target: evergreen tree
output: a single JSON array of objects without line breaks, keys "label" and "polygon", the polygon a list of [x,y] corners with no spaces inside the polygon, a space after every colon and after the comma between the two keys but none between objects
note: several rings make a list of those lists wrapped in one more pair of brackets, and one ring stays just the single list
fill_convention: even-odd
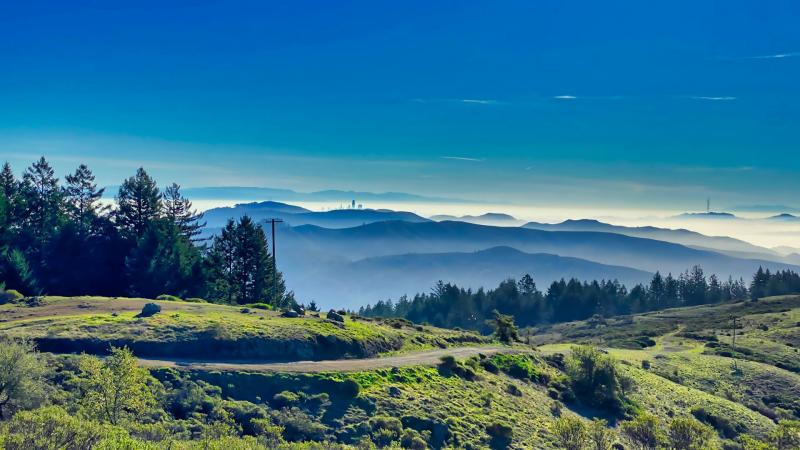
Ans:
[{"label": "evergreen tree", "polygon": [[707,299],[706,299],[708,303],[715,303],[719,302],[723,300],[723,288],[718,279],[717,274],[712,274],[709,278],[708,286]]},{"label": "evergreen tree", "polygon": [[531,276],[531,275],[526,273],[520,280],[518,283],[518,288],[521,294],[525,296],[533,296],[537,292],[536,285]]},{"label": "evergreen tree", "polygon": [[7,198],[11,198],[15,196],[18,189],[18,184],[15,177],[12,169],[9,163],[5,162],[0,172],[0,194],[4,194]]},{"label": "evergreen tree", "polygon": [[658,308],[661,308],[665,306],[666,295],[666,288],[664,280],[659,271],[657,271],[653,277],[650,284],[648,293],[650,298],[651,306]]},{"label": "evergreen tree", "polygon": [[[219,236],[215,237],[208,257],[209,273],[209,294],[212,298],[230,303],[244,304],[258,302],[268,302],[278,306],[289,306],[294,301],[285,292],[285,287],[281,274],[277,274],[278,279],[274,281],[272,258],[268,250],[266,237],[262,228],[247,216],[243,216],[237,224],[230,220]],[[277,295],[271,291],[276,283],[278,288]]]},{"label": "evergreen tree", "polygon": [[248,216],[244,216],[240,220],[237,228],[235,250],[237,262],[233,273],[234,283],[233,287],[238,303],[242,304],[268,300],[270,297],[271,279],[270,275],[272,266],[270,256],[267,247],[267,241],[263,229]]},{"label": "evergreen tree", "polygon": [[17,249],[12,249],[7,246],[0,248],[0,280],[5,283],[6,289],[14,289],[19,291],[26,295],[37,295],[40,291],[39,285],[32,271],[29,263],[24,253]]},{"label": "evergreen tree", "polygon": [[181,194],[179,185],[174,183],[165,189],[163,199],[163,212],[165,217],[176,225],[180,229],[183,236],[190,240],[194,241],[201,232],[201,229],[205,226],[205,222],[201,223],[203,215],[192,209],[192,203]]},{"label": "evergreen tree", "polygon": [[161,195],[155,181],[149,176],[143,168],[139,168],[135,175],[125,180],[122,184],[116,197],[117,207],[115,214],[116,223],[128,236],[138,240],[145,232],[151,223],[157,219],[161,211]]},{"label": "evergreen tree", "polygon": [[764,296],[765,296],[767,285],[769,281],[770,276],[769,269],[765,270],[761,267],[759,267],[754,277],[750,286],[750,290],[751,298],[755,300]]},{"label": "evergreen tree", "polygon": [[203,285],[202,276],[201,256],[199,250],[183,236],[177,226],[165,220],[153,222],[147,228],[126,260],[126,266],[131,295],[152,298],[162,294],[174,295],[184,297],[201,295],[200,289]]},{"label": "evergreen tree", "polygon": [[19,185],[8,162],[5,162],[0,173],[0,237],[4,238],[5,242],[8,242],[6,234],[11,230],[15,222],[16,210],[16,206],[18,202],[18,197]]},{"label": "evergreen tree", "polygon": [[104,188],[98,189],[95,181],[95,177],[89,168],[82,163],[73,174],[65,176],[66,186],[64,189],[64,195],[67,201],[68,208],[67,213],[71,220],[77,224],[79,229],[83,234],[87,233],[94,220],[101,212],[108,208],[98,206],[98,203],[104,192]]},{"label": "evergreen tree", "polygon": [[53,169],[43,156],[35,162],[24,172],[21,192],[26,213],[22,221],[22,226],[31,234],[38,250],[54,231],[60,219],[62,196]]},{"label": "evergreen tree", "polygon": [[235,296],[233,287],[235,283],[234,276],[234,269],[237,263],[236,254],[236,239],[237,227],[235,222],[230,218],[226,225],[214,239],[206,260],[208,283],[207,289],[209,298],[215,300],[231,304],[235,303]]}]

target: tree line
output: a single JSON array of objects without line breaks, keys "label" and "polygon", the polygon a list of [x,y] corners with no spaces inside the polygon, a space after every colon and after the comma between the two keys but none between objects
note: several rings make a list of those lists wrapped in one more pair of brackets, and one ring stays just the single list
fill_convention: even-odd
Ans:
[{"label": "tree line", "polygon": [[411,298],[404,296],[397,301],[382,301],[360,308],[359,314],[374,317],[401,317],[417,323],[427,323],[442,327],[471,329],[486,333],[491,331],[491,323],[497,312],[512,316],[520,327],[587,319],[596,315],[607,317],[652,311],[681,306],[699,305],[746,299],[751,295],[758,297],[800,292],[800,275],[789,270],[773,272],[759,268],[749,288],[743,279],[722,281],[715,275],[706,276],[702,268],[696,266],[676,277],[656,272],[648,284],[638,284],[630,289],[616,280],[582,282],[576,279],[554,281],[544,293],[540,291],[528,273],[518,281],[511,279],[502,282],[495,289],[468,289],[440,281],[430,293],[420,293]]},{"label": "tree line", "polygon": [[287,292],[281,273],[275,270],[265,233],[261,226],[248,217],[229,221],[220,234],[209,241],[198,238],[203,227],[202,214],[193,209],[191,201],[184,197],[178,184],[174,183],[161,190],[154,179],[142,168],[121,183],[112,205],[103,202],[104,189],[98,187],[91,169],[82,164],[61,183],[48,161],[42,157],[25,170],[18,179],[7,162],[0,171],[0,288],[17,290],[25,295],[53,294],[68,295],[138,296],[152,298],[164,294],[185,298],[196,297],[215,302],[241,304],[263,302],[283,307],[295,305],[292,293]]}]

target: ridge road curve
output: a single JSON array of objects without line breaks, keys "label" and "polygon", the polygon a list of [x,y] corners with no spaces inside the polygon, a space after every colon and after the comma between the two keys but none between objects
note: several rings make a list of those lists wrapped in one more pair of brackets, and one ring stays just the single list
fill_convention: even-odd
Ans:
[{"label": "ridge road curve", "polygon": [[430,350],[400,355],[374,358],[309,361],[279,362],[274,363],[251,361],[211,361],[184,359],[161,359],[139,358],[140,365],[147,367],[170,367],[206,370],[237,371],[266,372],[315,373],[326,372],[348,372],[421,365],[433,366],[439,363],[441,357],[449,355],[462,359],[471,357],[479,354],[490,355],[498,353],[517,353],[523,350],[505,346],[470,346]]}]

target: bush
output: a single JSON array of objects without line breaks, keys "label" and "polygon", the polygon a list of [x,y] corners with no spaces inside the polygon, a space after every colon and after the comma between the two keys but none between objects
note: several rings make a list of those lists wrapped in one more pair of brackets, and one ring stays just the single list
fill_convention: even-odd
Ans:
[{"label": "bush", "polygon": [[60,407],[52,406],[30,411],[26,411],[16,414],[12,420],[8,422],[6,439],[4,443],[6,450],[54,449],[65,450],[82,450],[92,448],[103,439],[121,438],[127,434],[123,429],[107,426],[73,417]]},{"label": "bush", "polygon": [[612,450],[615,439],[615,434],[612,430],[608,428],[608,424],[606,420],[602,419],[594,419],[588,427],[588,435],[589,447],[593,450]]},{"label": "bush", "polygon": [[659,426],[658,420],[654,415],[643,413],[629,421],[622,422],[620,426],[620,431],[634,446],[644,449],[657,449],[664,439]]},{"label": "bush", "polygon": [[651,364],[649,360],[642,360],[641,365],[642,369],[647,370],[648,370],[651,368]]},{"label": "bush", "polygon": [[361,387],[358,382],[350,378],[348,378],[339,383],[339,390],[341,394],[349,398],[354,398],[358,396],[360,392]]},{"label": "bush", "polygon": [[698,420],[713,427],[719,434],[726,438],[731,439],[736,438],[741,430],[736,428],[726,417],[718,416],[700,407],[691,410],[691,414]]},{"label": "bush", "polygon": [[787,450],[800,448],[800,421],[794,420],[782,420],[774,430],[769,434],[770,441],[776,446],[778,450]]},{"label": "bush", "polygon": [[587,428],[583,421],[573,416],[562,416],[553,423],[551,430],[560,446],[566,450],[579,450],[583,449],[588,438]]},{"label": "bush", "polygon": [[46,364],[36,351],[35,346],[31,341],[0,337],[0,420],[20,409],[31,408],[37,406],[45,396],[45,386],[44,377],[46,370]]},{"label": "bush", "polygon": [[184,301],[181,298],[173,295],[166,294],[162,294],[158,296],[157,295],[156,300],[165,301],[178,301],[176,302]]},{"label": "bush", "polygon": [[499,439],[506,440],[510,441],[513,436],[513,428],[509,425],[497,422],[487,426],[486,431],[489,436],[495,439]]},{"label": "bush", "polygon": [[296,408],[284,408],[277,412],[273,413],[273,421],[284,428],[284,438],[289,441],[294,442],[309,441],[320,441],[324,440],[327,427],[315,421],[300,409]]},{"label": "bush", "polygon": [[701,450],[709,448],[714,439],[715,433],[710,427],[694,419],[686,417],[680,418],[680,417],[672,420],[669,425],[667,432],[668,440],[671,448],[690,450]]},{"label": "bush", "polygon": [[519,397],[523,395],[522,391],[515,385],[510,383],[506,385],[506,392],[512,395],[517,396]]},{"label": "bush", "polygon": [[300,396],[293,392],[287,391],[283,391],[279,393],[274,395],[273,400],[274,405],[279,408],[286,407],[294,406],[298,405],[300,400]]},{"label": "bush", "polygon": [[[621,393],[624,397],[621,380],[616,363],[610,356],[603,354],[595,348],[586,346],[576,346],[566,361],[566,370],[571,382],[573,391],[578,398],[589,406],[605,409],[618,414],[622,409]],[[633,387],[625,385],[626,389]]]},{"label": "bush", "polygon": [[10,289],[5,291],[0,292],[0,305],[8,303],[17,303],[25,297],[21,293],[13,289]]}]

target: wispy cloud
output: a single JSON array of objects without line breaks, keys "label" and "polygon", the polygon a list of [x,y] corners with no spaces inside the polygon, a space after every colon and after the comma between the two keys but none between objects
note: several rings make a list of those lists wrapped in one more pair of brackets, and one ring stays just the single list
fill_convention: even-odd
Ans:
[{"label": "wispy cloud", "polygon": [[555,99],[564,100],[568,100],[577,99],[578,97],[571,95],[558,95],[551,98]]},{"label": "wispy cloud", "polygon": [[461,99],[460,101],[463,103],[477,104],[486,105],[498,104],[499,102],[495,100],[481,99]]},{"label": "wispy cloud", "polygon": [[738,98],[731,96],[694,96],[690,98],[697,100],[716,101],[730,101],[735,100]]},{"label": "wispy cloud", "polygon": [[499,105],[505,103],[500,101],[492,99],[485,99],[463,98],[434,98],[430,99],[422,98],[414,98],[410,101],[417,103],[460,103],[464,104],[487,105]]},{"label": "wispy cloud", "polygon": [[476,162],[484,162],[485,160],[481,158],[462,157],[460,156],[443,156],[439,157],[442,159],[451,160],[463,161]]},{"label": "wispy cloud", "polygon": [[782,53],[766,55],[763,55],[744,57],[740,59],[780,59],[800,56],[800,52],[788,52],[786,53]]}]

